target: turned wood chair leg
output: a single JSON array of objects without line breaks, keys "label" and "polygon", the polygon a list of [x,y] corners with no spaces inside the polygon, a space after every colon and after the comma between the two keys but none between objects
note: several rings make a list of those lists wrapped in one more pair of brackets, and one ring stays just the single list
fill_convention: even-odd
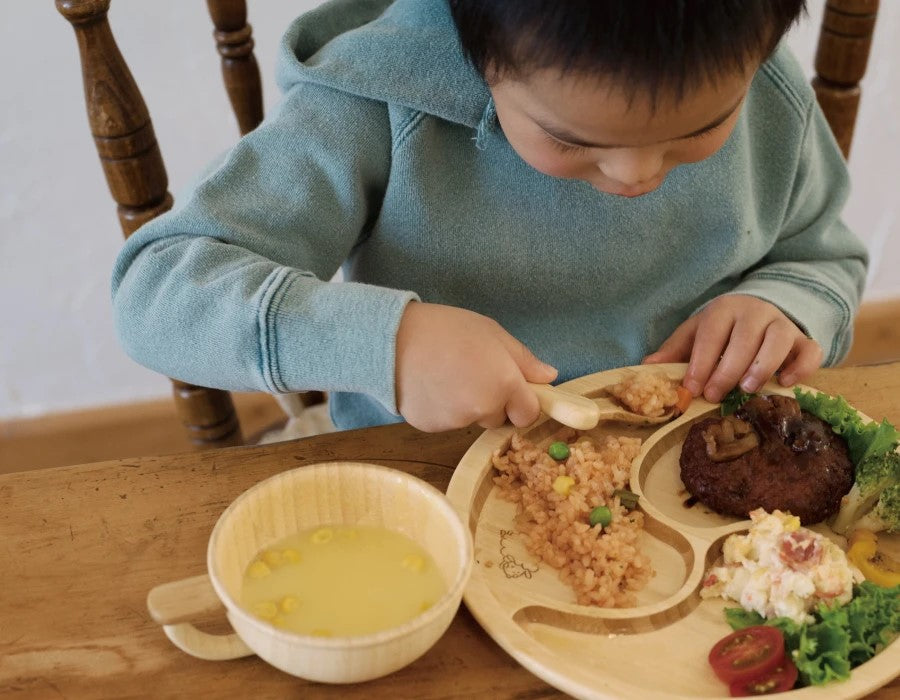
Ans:
[{"label": "turned wood chair leg", "polygon": [[229,392],[196,386],[178,381],[172,380],[176,409],[193,445],[199,448],[234,446],[243,445],[243,438],[232,398]]}]

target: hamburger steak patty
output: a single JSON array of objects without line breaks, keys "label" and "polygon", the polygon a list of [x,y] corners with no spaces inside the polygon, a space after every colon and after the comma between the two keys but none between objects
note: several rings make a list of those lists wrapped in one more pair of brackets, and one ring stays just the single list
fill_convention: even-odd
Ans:
[{"label": "hamburger steak patty", "polygon": [[[681,478],[689,493],[714,511],[726,515],[745,517],[757,507],[769,512],[778,509],[798,516],[803,524],[817,523],[838,511],[841,499],[850,489],[854,480],[854,470],[844,440],[819,418],[801,411],[796,399],[773,395],[755,397],[747,401],[734,415],[738,420],[710,417],[693,425],[684,442],[680,458]],[[730,420],[732,426],[745,420],[757,435],[759,444],[739,456],[715,462],[716,451],[712,436],[721,434],[720,425]]]}]

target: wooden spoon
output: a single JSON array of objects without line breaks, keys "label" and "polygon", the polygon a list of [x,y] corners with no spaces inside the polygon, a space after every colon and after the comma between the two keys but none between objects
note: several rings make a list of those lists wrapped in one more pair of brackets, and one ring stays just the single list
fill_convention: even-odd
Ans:
[{"label": "wooden spoon", "polygon": [[529,387],[535,392],[542,411],[562,424],[578,430],[585,430],[593,428],[601,421],[617,421],[631,424],[646,425],[660,424],[671,420],[675,413],[673,408],[661,416],[646,416],[627,410],[607,397],[590,398],[563,390],[548,384],[529,383]]}]

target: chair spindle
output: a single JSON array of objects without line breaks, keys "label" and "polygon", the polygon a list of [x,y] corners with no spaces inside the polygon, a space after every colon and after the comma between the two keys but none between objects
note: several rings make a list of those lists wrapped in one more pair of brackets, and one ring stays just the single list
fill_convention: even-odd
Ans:
[{"label": "chair spindle", "polygon": [[[143,224],[171,208],[173,200],[167,189],[167,176],[147,107],[113,36],[107,16],[111,0],[56,0],[57,10],[73,25],[79,49],[88,119],[102,167],[112,196],[118,205],[118,216],[126,239]],[[173,390],[177,410],[192,443],[199,447],[217,447],[242,444],[242,438],[232,399],[228,392],[189,385],[173,380]]]},{"label": "chair spindle", "polygon": [[208,10],[215,27],[214,36],[221,59],[224,83],[242,135],[252,130],[263,120],[262,88],[259,68],[253,52],[254,44],[252,36],[252,28],[247,22],[246,0],[207,0]]},{"label": "chair spindle", "polygon": [[816,77],[812,81],[818,100],[845,158],[849,157],[850,150],[861,93],[859,83],[864,76],[870,51],[879,2],[878,0],[827,0],[815,58]]}]

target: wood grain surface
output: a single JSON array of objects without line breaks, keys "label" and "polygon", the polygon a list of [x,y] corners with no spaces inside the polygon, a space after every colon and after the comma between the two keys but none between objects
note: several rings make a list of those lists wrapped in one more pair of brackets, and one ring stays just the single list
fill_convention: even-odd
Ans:
[{"label": "wood grain surface", "polygon": [[[164,455],[189,451],[194,448],[185,432],[173,401],[166,398],[68,412],[0,421],[0,474],[43,468],[110,460],[140,454]],[[287,420],[285,413],[270,394],[236,392],[232,394],[242,429],[249,437],[248,444],[255,444],[270,430],[283,428]]]},{"label": "wood grain surface", "polygon": [[[462,608],[447,633],[421,660],[378,681],[348,686],[317,685],[283,674],[254,657],[230,662],[202,662],[187,656],[172,646],[146,612],[146,593],[159,583],[204,573],[207,541],[217,517],[236,496],[260,480],[283,470],[320,461],[349,460],[379,463],[409,472],[445,490],[455,465],[480,432],[474,428],[429,436],[402,424],[256,447],[233,448],[160,457],[152,456],[0,475],[0,565],[7,575],[0,598],[0,696],[16,698],[252,697],[431,698],[528,698],[561,697],[559,693],[521,667],[492,641]],[[806,383],[831,393],[841,393],[864,413],[900,424],[900,362],[872,367],[822,370]],[[899,696],[898,680],[870,697],[885,700]],[[212,618],[204,629],[224,631],[222,620]]]}]

